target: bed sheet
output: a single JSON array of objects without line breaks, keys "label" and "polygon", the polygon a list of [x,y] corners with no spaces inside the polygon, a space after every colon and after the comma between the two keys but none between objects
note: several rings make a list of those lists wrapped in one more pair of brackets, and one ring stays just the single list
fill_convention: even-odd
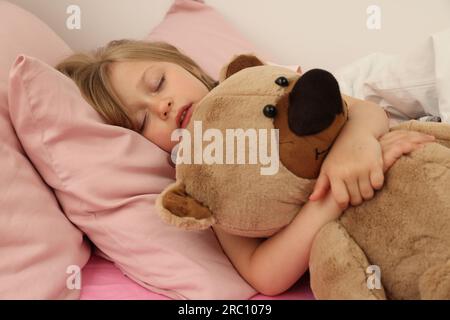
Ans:
[{"label": "bed sheet", "polygon": [[[170,300],[171,298],[152,292],[136,283],[127,277],[111,262],[96,255],[92,255],[89,261],[82,271],[82,279],[81,300]],[[313,300],[314,298],[309,285],[309,277],[306,275],[295,284],[291,289],[284,293],[276,296],[271,297],[260,294],[254,296],[249,300]]]}]

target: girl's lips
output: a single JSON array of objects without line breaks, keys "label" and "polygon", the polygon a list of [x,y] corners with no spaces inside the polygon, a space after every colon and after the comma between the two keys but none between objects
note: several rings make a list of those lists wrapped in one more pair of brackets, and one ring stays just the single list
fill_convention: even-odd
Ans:
[{"label": "girl's lips", "polygon": [[193,104],[190,104],[186,105],[180,109],[177,115],[176,119],[177,127],[181,127],[181,119],[184,112],[189,109],[192,105]]},{"label": "girl's lips", "polygon": [[192,103],[188,108],[185,116],[183,121],[181,125],[181,128],[186,128],[189,122],[193,112]]}]

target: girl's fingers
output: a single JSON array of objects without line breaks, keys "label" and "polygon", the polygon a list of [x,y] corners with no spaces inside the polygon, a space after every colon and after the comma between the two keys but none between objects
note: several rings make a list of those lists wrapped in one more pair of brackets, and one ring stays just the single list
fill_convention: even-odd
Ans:
[{"label": "girl's fingers", "polygon": [[395,130],[397,131],[392,131],[387,133],[380,138],[380,143],[384,143],[386,144],[391,143],[394,141],[404,139],[404,138],[407,134],[407,131],[401,130]]},{"label": "girl's fingers", "polygon": [[367,175],[367,177],[362,177],[358,182],[361,195],[364,200],[368,200],[372,199],[374,195],[374,191],[370,181],[370,175]]},{"label": "girl's fingers", "polygon": [[386,134],[380,138],[380,142],[383,143],[389,144],[395,142],[401,141],[405,141],[405,140],[418,143],[421,142],[427,142],[435,140],[434,136],[419,132],[415,131],[397,130],[396,131],[392,131]]},{"label": "girl's fingers", "polygon": [[348,191],[346,185],[343,180],[337,179],[330,181],[331,185],[331,189],[333,196],[338,204],[340,208],[344,209],[347,208],[349,200],[349,196]]},{"label": "girl's fingers", "polygon": [[436,137],[417,132],[410,132],[409,134],[402,138],[402,142],[403,141],[411,143],[423,143],[430,142],[435,140],[435,138]]},{"label": "girl's fingers", "polygon": [[425,141],[414,143],[408,141],[400,141],[402,142],[387,144],[383,145],[383,171],[386,172],[402,155],[411,153],[411,152],[419,149],[425,146],[426,142],[427,143],[431,141]]},{"label": "girl's fingers", "polygon": [[329,179],[327,175],[323,173],[321,173],[315,185],[313,193],[310,195],[309,200],[314,201],[315,201],[321,198],[326,194],[329,189],[330,183],[329,184]]},{"label": "girl's fingers", "polygon": [[417,143],[423,143],[433,141],[436,139],[434,136],[421,133],[416,133],[411,136],[411,141]]},{"label": "girl's fingers", "polygon": [[350,197],[350,203],[354,206],[358,205],[362,203],[362,200],[358,183],[358,181],[359,180],[356,179],[352,180],[346,181],[347,190],[348,190]]},{"label": "girl's fingers", "polygon": [[384,178],[383,169],[378,167],[377,167],[370,172],[370,182],[372,186],[372,188],[378,190],[382,187],[384,182]]},{"label": "girl's fingers", "polygon": [[383,151],[383,171],[386,172],[395,162],[402,154],[403,153],[401,148],[400,147],[386,146]]},{"label": "girl's fingers", "polygon": [[385,172],[387,172],[394,163],[397,158],[393,156],[386,156],[384,161],[383,170]]}]

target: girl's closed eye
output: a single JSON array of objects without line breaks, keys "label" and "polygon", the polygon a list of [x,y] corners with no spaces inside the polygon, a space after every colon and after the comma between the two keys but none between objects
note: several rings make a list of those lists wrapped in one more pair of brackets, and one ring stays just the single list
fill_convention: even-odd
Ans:
[{"label": "girl's closed eye", "polygon": [[[155,93],[161,91],[163,86],[165,82],[165,76],[163,73],[156,83],[153,87],[152,91]],[[148,119],[148,113],[146,113],[144,119],[140,128],[140,132],[143,133],[147,125]]]},{"label": "girl's closed eye", "polygon": [[160,91],[162,89],[165,82],[165,75],[163,74],[156,83],[157,84],[153,85],[153,89],[152,89],[155,93]]}]

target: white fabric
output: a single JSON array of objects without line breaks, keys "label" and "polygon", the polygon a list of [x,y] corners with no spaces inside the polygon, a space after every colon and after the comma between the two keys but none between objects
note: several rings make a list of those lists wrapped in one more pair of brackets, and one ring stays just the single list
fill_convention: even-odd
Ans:
[{"label": "white fabric", "polygon": [[450,123],[450,29],[447,30],[432,36],[435,55],[435,69],[436,85],[439,102],[439,113],[442,120],[444,122]]},{"label": "white fabric", "polygon": [[375,53],[360,59],[351,64],[336,71],[335,75],[344,94],[375,102],[385,108],[391,119],[391,124],[412,119],[421,119],[425,121],[433,121],[440,120],[450,123],[450,29],[433,35],[426,41],[407,54],[403,55],[390,55],[382,53]]}]

